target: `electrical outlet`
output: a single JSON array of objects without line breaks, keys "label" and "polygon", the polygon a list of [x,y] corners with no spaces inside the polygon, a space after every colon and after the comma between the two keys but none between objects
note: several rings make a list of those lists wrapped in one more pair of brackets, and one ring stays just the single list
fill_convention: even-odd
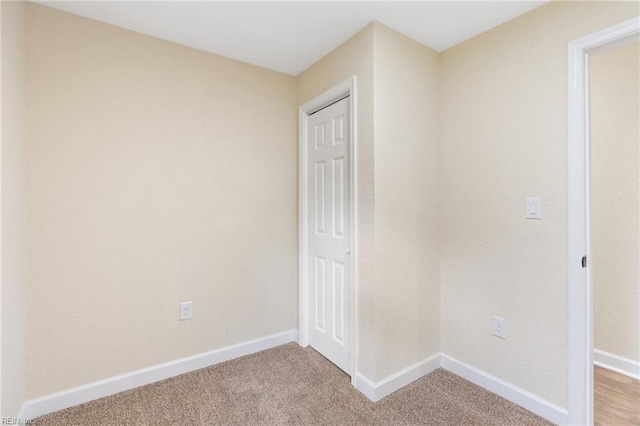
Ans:
[{"label": "electrical outlet", "polygon": [[190,302],[184,302],[180,303],[180,320],[192,319],[192,302],[188,301]]},{"label": "electrical outlet", "polygon": [[492,334],[497,337],[504,339],[506,339],[506,319],[495,316],[493,316],[492,319]]}]

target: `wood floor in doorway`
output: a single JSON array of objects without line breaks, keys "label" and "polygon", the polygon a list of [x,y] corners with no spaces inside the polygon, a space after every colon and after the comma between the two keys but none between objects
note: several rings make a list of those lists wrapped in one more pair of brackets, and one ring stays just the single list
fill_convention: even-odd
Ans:
[{"label": "wood floor in doorway", "polygon": [[596,366],[594,369],[594,404],[595,402],[594,422],[596,426],[640,426],[640,381],[604,368]]}]

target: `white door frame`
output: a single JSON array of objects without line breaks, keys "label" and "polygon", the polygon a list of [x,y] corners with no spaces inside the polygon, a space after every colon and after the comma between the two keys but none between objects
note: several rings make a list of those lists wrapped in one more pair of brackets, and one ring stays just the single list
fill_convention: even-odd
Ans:
[{"label": "white door frame", "polygon": [[[590,156],[589,114],[589,82],[588,55],[598,50],[609,48],[626,40],[630,37],[640,34],[640,17],[639,17],[569,42],[568,49],[569,78],[568,83],[568,210],[569,242],[568,264],[569,336],[569,357],[568,424],[573,425],[593,425],[593,297],[591,259],[590,198],[589,172]],[[582,266],[582,257],[587,255],[587,267]]]},{"label": "white door frame", "polygon": [[356,260],[358,255],[357,232],[357,122],[356,76],[353,76],[304,104],[299,109],[299,251],[298,255],[299,277],[299,344],[304,347],[309,345],[308,314],[309,285],[308,280],[308,194],[308,121],[311,114],[345,97],[350,96],[350,163],[351,238],[352,244],[352,255],[347,258],[351,266],[352,316],[352,323],[348,325],[351,329],[352,341],[351,353],[352,357],[352,366],[351,381],[354,386],[357,369],[357,317],[357,276],[357,264]]}]

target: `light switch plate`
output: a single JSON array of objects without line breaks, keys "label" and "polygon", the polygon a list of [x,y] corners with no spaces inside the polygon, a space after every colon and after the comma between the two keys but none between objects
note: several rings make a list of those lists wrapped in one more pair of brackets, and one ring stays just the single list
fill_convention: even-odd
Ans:
[{"label": "light switch plate", "polygon": [[541,213],[542,207],[541,202],[541,198],[535,197],[526,197],[526,219],[542,219]]}]

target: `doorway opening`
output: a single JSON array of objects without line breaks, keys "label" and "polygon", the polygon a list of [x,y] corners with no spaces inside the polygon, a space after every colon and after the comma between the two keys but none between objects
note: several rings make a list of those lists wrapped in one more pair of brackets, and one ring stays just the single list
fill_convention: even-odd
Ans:
[{"label": "doorway opening", "polygon": [[640,424],[640,178],[640,41],[636,40],[592,53],[589,58],[589,87],[590,181],[593,296],[594,424]]},{"label": "doorway opening", "polygon": [[593,320],[593,257],[591,203],[591,141],[589,113],[589,56],[601,51],[638,39],[640,32],[640,17],[569,42],[568,48],[569,58],[569,121],[568,125],[569,137],[568,151],[569,241],[568,266],[569,308],[569,424],[594,424],[594,393],[593,352],[594,345]]}]

